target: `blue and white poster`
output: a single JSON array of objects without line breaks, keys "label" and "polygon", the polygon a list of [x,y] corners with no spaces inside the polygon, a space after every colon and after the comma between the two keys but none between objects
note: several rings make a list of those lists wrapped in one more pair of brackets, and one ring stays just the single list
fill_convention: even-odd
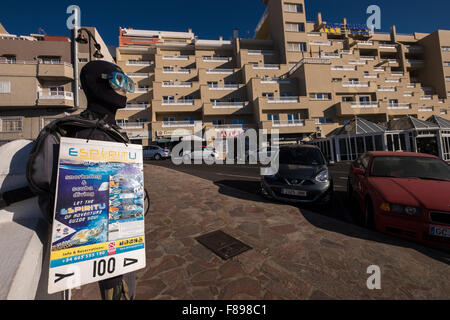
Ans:
[{"label": "blue and white poster", "polygon": [[54,293],[134,271],[145,267],[144,187],[142,146],[120,143],[68,138],[61,138],[59,160],[50,260],[49,293]]}]

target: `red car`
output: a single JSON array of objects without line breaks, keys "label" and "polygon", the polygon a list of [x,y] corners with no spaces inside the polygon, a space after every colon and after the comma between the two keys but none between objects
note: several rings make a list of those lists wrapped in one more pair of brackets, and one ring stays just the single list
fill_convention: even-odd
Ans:
[{"label": "red car", "polygon": [[431,155],[412,153],[386,152],[368,152],[359,157],[351,166],[348,180],[347,191],[349,198],[352,202],[356,198],[359,204],[362,223],[367,227],[375,229],[388,234],[432,245],[450,247],[450,166],[441,159]]}]

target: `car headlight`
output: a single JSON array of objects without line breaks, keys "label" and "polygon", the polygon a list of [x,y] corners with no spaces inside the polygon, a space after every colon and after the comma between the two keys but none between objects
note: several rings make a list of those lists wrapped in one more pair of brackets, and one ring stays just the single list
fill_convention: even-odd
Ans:
[{"label": "car headlight", "polygon": [[380,209],[386,212],[394,213],[399,214],[404,214],[404,215],[420,217],[421,215],[421,208],[416,207],[397,204],[392,204],[384,202],[380,205]]},{"label": "car headlight", "polygon": [[329,171],[327,170],[323,170],[325,171],[321,171],[315,178],[316,181],[321,182],[326,182],[330,180]]}]

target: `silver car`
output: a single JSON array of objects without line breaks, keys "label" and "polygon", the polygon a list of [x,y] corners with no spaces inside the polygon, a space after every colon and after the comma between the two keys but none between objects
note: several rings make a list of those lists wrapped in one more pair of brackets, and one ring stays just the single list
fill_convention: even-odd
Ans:
[{"label": "silver car", "polygon": [[150,159],[159,160],[168,158],[172,155],[169,149],[158,147],[160,146],[152,145],[154,146],[150,146],[144,147],[143,152],[143,158],[146,159]]}]

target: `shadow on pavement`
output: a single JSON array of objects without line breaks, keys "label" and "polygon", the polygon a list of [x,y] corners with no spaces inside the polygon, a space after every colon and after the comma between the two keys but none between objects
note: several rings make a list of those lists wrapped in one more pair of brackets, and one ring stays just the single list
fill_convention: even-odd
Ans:
[{"label": "shadow on pavement", "polygon": [[[355,206],[349,210],[345,206],[349,203],[346,198],[346,192],[340,191],[335,191],[336,194],[334,208],[331,210],[321,206],[309,205],[294,205],[265,198],[259,193],[260,187],[260,181],[222,180],[214,182],[219,188],[219,193],[240,199],[268,203],[277,203],[291,205],[297,208],[309,223],[318,228],[352,237],[370,241],[374,241],[385,244],[412,249],[417,251],[431,258],[444,263],[450,266],[450,250],[445,248],[433,247],[398,238],[376,231],[366,229],[357,224],[359,215]],[[347,215],[351,216],[354,222],[350,222],[342,217],[342,212],[338,212],[348,210]]]}]

